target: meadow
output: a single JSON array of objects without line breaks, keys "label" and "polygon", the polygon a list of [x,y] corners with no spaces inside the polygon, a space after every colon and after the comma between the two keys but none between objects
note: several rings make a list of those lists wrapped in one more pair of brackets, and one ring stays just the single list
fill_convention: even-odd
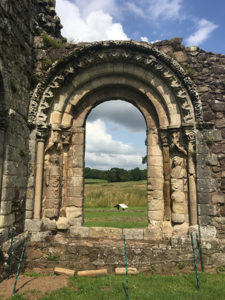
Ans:
[{"label": "meadow", "polygon": [[[140,228],[147,227],[147,191],[146,180],[139,181],[117,182],[110,183],[105,180],[95,179],[86,179],[85,182],[84,219],[84,226],[99,226],[106,227],[129,228]],[[119,203],[124,203],[129,207],[125,211],[119,210],[113,206]]]}]

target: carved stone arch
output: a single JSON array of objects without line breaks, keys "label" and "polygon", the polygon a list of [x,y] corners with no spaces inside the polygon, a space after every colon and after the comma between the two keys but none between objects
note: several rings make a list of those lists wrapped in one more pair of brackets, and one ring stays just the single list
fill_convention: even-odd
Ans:
[{"label": "carved stone arch", "polygon": [[[43,80],[36,88],[31,100],[29,116],[29,121],[37,135],[37,163],[34,218],[40,218],[41,206],[45,209],[41,212],[44,217],[57,219],[62,216],[70,217],[74,213],[82,216],[85,120],[91,109],[101,102],[116,98],[120,98],[133,103],[142,113],[147,123],[148,157],[148,208],[149,226],[161,230],[165,226],[172,232],[172,225],[187,223],[196,224],[196,197],[195,176],[193,169],[193,148],[191,142],[186,142],[185,138],[190,130],[195,131],[196,124],[202,122],[202,113],[200,100],[190,79],[178,63],[148,45],[132,42],[109,42],[82,44],[67,57],[53,66]],[[42,193],[43,167],[47,180],[44,200]],[[48,188],[50,180],[55,185],[57,189]],[[58,199],[52,205],[48,204],[51,199]],[[185,175],[185,168],[192,172]],[[77,223],[82,225],[82,217]],[[179,169],[183,175],[180,179]],[[190,183],[193,187],[188,190]],[[44,157],[46,162],[44,166]]]}]

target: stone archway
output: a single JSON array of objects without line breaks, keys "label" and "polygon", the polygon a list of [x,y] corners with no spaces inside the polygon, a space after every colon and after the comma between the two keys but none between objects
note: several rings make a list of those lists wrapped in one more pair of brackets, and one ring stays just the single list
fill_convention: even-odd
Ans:
[{"label": "stone archway", "polygon": [[37,87],[31,101],[29,121],[34,127],[32,143],[37,143],[36,175],[34,213],[34,218],[38,219],[42,217],[53,219],[64,218],[68,224],[81,226],[83,213],[83,182],[85,121],[90,110],[101,102],[117,98],[123,99],[132,103],[139,109],[145,118],[147,127],[148,209],[149,227],[160,231],[164,228],[172,234],[173,226],[190,225],[197,224],[197,210],[194,156],[194,147],[196,128],[196,124],[202,122],[201,104],[190,79],[177,62],[149,46],[132,42],[103,42],[83,45],[68,57],[54,66],[49,72],[49,76],[41,83]]}]

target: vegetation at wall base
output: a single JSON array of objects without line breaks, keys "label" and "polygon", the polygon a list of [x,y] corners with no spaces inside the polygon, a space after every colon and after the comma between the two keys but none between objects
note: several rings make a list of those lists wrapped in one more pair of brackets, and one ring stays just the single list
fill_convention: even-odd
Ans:
[{"label": "vegetation at wall base", "polygon": [[[188,274],[180,276],[150,275],[141,274],[137,275],[129,275],[129,293],[130,299],[137,300],[150,300],[148,299],[161,300],[169,299],[178,300],[198,300],[210,300],[215,299],[220,300],[224,299],[225,291],[225,287],[224,282],[225,278],[225,274],[217,274],[199,273],[201,287],[199,292],[196,288],[195,275],[193,272]],[[69,285],[53,292],[47,293],[40,299],[51,300],[77,299],[78,300],[88,299],[97,300],[101,299],[120,300],[125,300],[125,293],[123,288],[123,284],[125,281],[125,276],[119,276],[111,275],[111,276],[91,278],[93,277],[71,277],[69,280]],[[22,296],[18,294],[10,299],[22,300],[26,299],[26,292]]]}]

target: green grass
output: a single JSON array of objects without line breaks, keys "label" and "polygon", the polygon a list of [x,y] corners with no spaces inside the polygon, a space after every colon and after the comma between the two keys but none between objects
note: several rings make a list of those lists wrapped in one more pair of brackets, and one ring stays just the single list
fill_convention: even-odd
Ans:
[{"label": "green grass", "polygon": [[124,203],[129,206],[140,206],[147,207],[147,185],[146,180],[139,181],[119,182],[110,183],[101,180],[89,179],[87,184],[85,184],[85,208],[96,207],[112,207],[119,203]]},{"label": "green grass", "polygon": [[[147,193],[146,182],[145,180],[141,181],[119,182],[109,183],[105,180],[97,179],[86,179],[85,182],[84,226],[93,227],[104,227],[127,228],[143,228],[147,227]],[[114,206],[119,203],[125,203],[129,207],[124,211],[118,211]]]},{"label": "green grass", "polygon": [[128,228],[143,228],[147,227],[147,208],[143,207],[130,207],[124,211],[120,210],[118,212],[117,208],[88,208],[85,210],[84,217],[85,223],[84,221],[84,226],[91,227],[96,227],[94,226],[103,227]]},{"label": "green grass", "polygon": [[[193,273],[181,276],[165,276],[159,275],[145,276],[144,274],[134,275],[129,275],[129,292],[130,300],[148,300],[152,299],[157,300],[163,300],[167,299],[178,300],[207,300],[216,299],[218,300],[225,299],[225,274],[214,274],[200,273],[200,292],[196,288],[195,274]],[[81,300],[86,299],[98,300],[102,299],[115,300],[123,300],[126,298],[124,289],[125,281],[125,276],[109,276],[105,277],[98,277],[94,278],[80,277],[76,277],[70,278],[70,283],[68,287],[64,287],[41,298],[46,300],[71,299]],[[18,296],[10,299],[25,299]]]}]

